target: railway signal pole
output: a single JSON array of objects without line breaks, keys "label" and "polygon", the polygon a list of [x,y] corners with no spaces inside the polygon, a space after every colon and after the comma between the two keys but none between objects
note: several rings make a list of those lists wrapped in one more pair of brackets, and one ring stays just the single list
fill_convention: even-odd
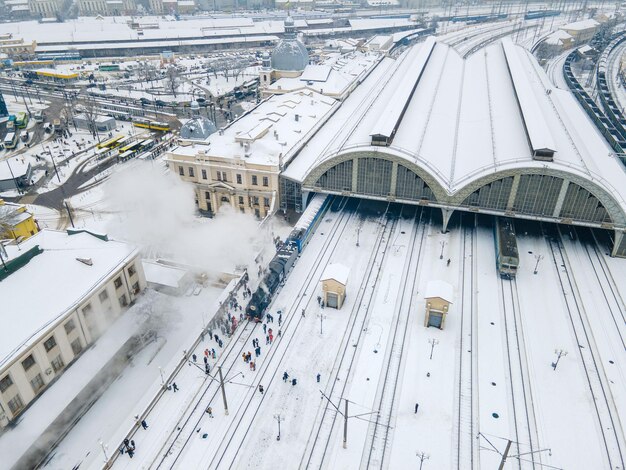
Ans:
[{"label": "railway signal pole", "polygon": [[441,241],[440,243],[441,247],[441,251],[439,259],[443,259],[443,254],[444,248],[446,244],[446,241]]},{"label": "railway signal pole", "polygon": [[318,315],[318,316],[320,319],[320,335],[324,334],[323,333],[323,321],[325,317],[325,316],[321,311]]},{"label": "railway signal pole", "polygon": [[542,255],[537,254],[536,256],[535,254],[536,264],[534,270],[534,271],[535,276],[538,272],[538,268],[539,262],[545,257]]},{"label": "railway signal pole", "polygon": [[551,364],[553,368],[555,371],[561,358],[562,357],[567,355],[569,353],[566,351],[561,349],[557,349],[556,348],[555,353],[557,356],[556,361]]},{"label": "railway signal pole", "polygon": [[425,452],[420,452],[416,453],[416,454],[419,459],[420,459],[420,463],[419,470],[422,470],[423,464],[424,461],[429,459],[430,456],[429,455],[424,453]]},{"label": "railway signal pole", "polygon": [[280,425],[281,421],[284,421],[284,417],[283,419],[280,414],[276,414],[278,415],[274,415],[274,417],[277,421],[278,425],[278,434],[276,440],[279,441],[280,441],[281,435],[281,430]]},{"label": "railway signal pole", "polygon": [[432,360],[432,359],[434,348],[439,342],[437,339],[433,338],[432,338],[427,341],[431,344],[431,348],[430,355],[429,359]]}]

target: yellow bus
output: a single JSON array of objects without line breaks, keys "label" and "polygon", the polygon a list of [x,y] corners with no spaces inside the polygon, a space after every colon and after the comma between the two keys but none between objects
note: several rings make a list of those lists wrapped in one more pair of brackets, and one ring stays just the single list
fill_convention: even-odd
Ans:
[{"label": "yellow bus", "polygon": [[97,144],[97,148],[99,149],[106,148],[115,148],[118,144],[118,142],[125,136],[123,135],[118,135],[106,141]]}]

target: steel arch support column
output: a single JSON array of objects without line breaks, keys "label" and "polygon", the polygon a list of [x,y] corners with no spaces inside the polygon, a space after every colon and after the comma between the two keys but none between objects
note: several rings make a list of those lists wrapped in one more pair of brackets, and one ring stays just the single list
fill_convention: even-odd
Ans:
[{"label": "steel arch support column", "polygon": [[569,185],[569,181],[564,179],[559,193],[555,207],[553,213],[553,217],[559,217],[561,210],[563,206]]},{"label": "steel arch support column", "polygon": [[515,199],[517,194],[521,178],[521,174],[516,174],[513,179],[511,190],[507,203],[506,210],[508,211],[512,211],[514,206]]},{"label": "steel arch support column", "polygon": [[613,250],[612,251],[611,256],[615,257],[626,258],[626,237],[624,236],[624,232],[616,230],[615,233]]},{"label": "steel arch support column", "polygon": [[452,214],[453,214],[454,210],[452,209],[446,209],[442,208],[442,219],[443,217],[442,233],[446,233],[448,224]]},{"label": "steel arch support column", "polygon": [[396,196],[397,180],[398,164],[395,160],[393,163],[392,161],[392,167],[391,178],[389,196],[395,198]]},{"label": "steel arch support column", "polygon": [[351,189],[352,193],[355,194],[358,192],[358,172],[359,158],[353,158],[352,170],[352,174]]},{"label": "steel arch support column", "polygon": [[308,199],[308,197],[310,193],[309,191],[302,191],[301,193],[302,203],[301,208],[302,206],[302,211],[303,213],[306,208]]}]

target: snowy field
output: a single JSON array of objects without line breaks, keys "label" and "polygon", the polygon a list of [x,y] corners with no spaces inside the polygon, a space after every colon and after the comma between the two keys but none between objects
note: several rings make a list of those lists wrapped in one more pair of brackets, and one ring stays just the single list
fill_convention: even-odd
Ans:
[{"label": "snowy field", "polygon": [[[270,308],[274,341],[267,346],[262,324],[241,323],[217,362],[223,371],[228,408],[226,415],[216,372],[208,378],[194,367],[184,368],[176,379],[180,392],[167,395],[148,416],[149,428],[133,434],[137,449],[133,459],[118,455],[114,468],[235,468],[239,469],[308,468],[418,468],[423,456],[425,468],[497,468],[509,439],[513,442],[504,468],[622,468],[626,447],[621,423],[626,419],[625,328],[626,261],[611,258],[583,230],[576,237],[548,238],[554,228],[531,225],[518,227],[520,269],[516,281],[501,280],[497,274],[491,218],[480,219],[477,227],[473,215],[455,216],[447,234],[441,234],[439,213],[404,206],[401,217],[384,216],[385,205],[362,202],[357,211],[328,212]],[[429,280],[444,280],[454,286],[454,301],[443,330],[424,327],[424,291]],[[332,260],[350,267],[346,302],[341,310],[321,309],[317,301],[323,269]],[[255,359],[251,340],[259,337],[262,355]],[[253,352],[254,372],[241,356],[247,351]],[[343,437],[346,406],[349,427],[345,447]],[[553,369],[557,350],[567,352]],[[277,310],[284,311],[279,326]],[[539,255],[538,274],[533,273]]]}]

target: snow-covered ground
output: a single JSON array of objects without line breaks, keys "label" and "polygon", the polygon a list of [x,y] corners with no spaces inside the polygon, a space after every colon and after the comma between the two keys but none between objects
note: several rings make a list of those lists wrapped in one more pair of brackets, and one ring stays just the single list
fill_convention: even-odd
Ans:
[{"label": "snow-covered ground", "polygon": [[[623,346],[626,285],[626,263],[600,253],[597,264],[610,273],[613,284],[595,277],[588,242],[562,241],[568,262],[563,266],[551,258],[554,247],[540,232],[519,232],[520,269],[516,281],[501,280],[496,271],[492,227],[487,219],[474,229],[474,215],[464,214],[462,227],[456,221],[445,235],[429,213],[405,207],[403,217],[396,221],[374,213],[328,212],[270,308],[274,342],[267,346],[262,325],[241,324],[218,362],[224,373],[229,414],[225,414],[216,373],[211,380],[191,366],[175,378],[181,390],[160,402],[149,416],[150,428],[133,435],[138,450],[132,460],[126,454],[116,459],[115,468],[321,468],[418,467],[421,453],[428,457],[428,468],[497,468],[508,439],[513,442],[505,468],[532,468],[538,464],[570,469],[607,468],[624,449],[623,435],[626,351]],[[429,280],[445,280],[454,286],[455,298],[443,330],[424,327],[424,291]],[[320,276],[330,260],[350,267],[347,298],[342,310],[321,309],[315,299],[320,293]],[[570,317],[572,306],[561,284],[565,272],[578,284],[586,333],[597,341],[577,342]],[[601,382],[605,386],[604,409],[593,403]],[[344,410],[348,399],[348,445],[343,447]],[[240,355],[251,350],[257,368],[253,372]],[[577,352],[578,344],[590,350],[596,365]],[[554,370],[555,350],[569,351]],[[251,339],[260,339],[261,357],[255,358]],[[599,378],[588,382],[585,369]],[[543,255],[535,276],[536,255]],[[282,324],[278,326],[278,309],[283,311]],[[277,440],[279,419],[282,438]],[[210,405],[213,417],[204,412]]]}]

